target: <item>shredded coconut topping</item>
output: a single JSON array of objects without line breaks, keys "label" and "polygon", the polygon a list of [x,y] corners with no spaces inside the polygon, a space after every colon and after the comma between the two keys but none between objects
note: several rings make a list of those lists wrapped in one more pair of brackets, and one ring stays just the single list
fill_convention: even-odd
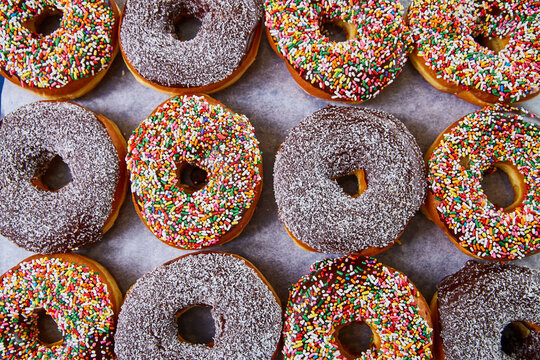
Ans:
[{"label": "shredded coconut topping", "polygon": [[[282,314],[281,307],[272,291],[256,270],[246,263],[244,259],[224,253],[207,253],[203,252],[186,256],[159,267],[140,278],[128,292],[120,313],[115,348],[119,360],[145,360],[151,358],[156,360],[175,359],[243,359],[247,360],[260,359],[271,359],[277,349],[282,327]],[[194,344],[180,341],[178,337],[178,327],[175,319],[177,312],[193,305],[202,304],[212,307],[212,315],[214,319],[216,331],[213,348],[203,344]]]},{"label": "shredded coconut topping", "polygon": [[[195,87],[204,86],[218,82],[230,76],[244,58],[251,45],[252,35],[262,16],[262,7],[258,0],[127,0],[120,31],[120,40],[123,52],[127,59],[139,74],[147,80],[163,86],[178,87]],[[174,21],[179,17],[197,17],[203,22],[195,38],[185,41],[179,40],[175,33]]]},{"label": "shredded coconut topping", "polygon": [[[103,233],[102,229],[111,212],[115,191],[118,183],[119,159],[115,148],[104,126],[93,113],[73,103],[53,102],[38,102],[24,106],[5,116],[0,128],[0,223],[0,232],[22,247],[30,251],[44,253],[65,252],[100,240]],[[56,154],[69,166],[72,176],[72,182],[55,192],[40,189],[32,184],[32,180],[42,174]]]},{"label": "shredded coconut topping", "polygon": [[[280,218],[294,237],[311,247],[323,252],[340,253],[358,252],[370,247],[384,247],[393,243],[419,208],[424,198],[426,188],[424,166],[420,150],[414,138],[400,121],[385,112],[359,108],[329,106],[307,117],[291,131],[278,152],[274,168],[274,190]],[[358,169],[364,169],[367,176],[367,188],[358,198],[352,198],[341,189],[334,177],[346,175]]]},{"label": "shredded coconut topping", "polygon": [[439,285],[437,299],[441,336],[446,360],[470,359],[473,353],[475,359],[512,359],[519,360],[526,359],[535,360],[539,359],[540,349],[539,333],[533,330],[525,340],[523,346],[510,355],[502,351],[501,338],[504,328],[512,322],[519,321],[540,324],[540,272],[519,266],[495,263],[480,263],[471,260],[457,273],[444,279]]}]

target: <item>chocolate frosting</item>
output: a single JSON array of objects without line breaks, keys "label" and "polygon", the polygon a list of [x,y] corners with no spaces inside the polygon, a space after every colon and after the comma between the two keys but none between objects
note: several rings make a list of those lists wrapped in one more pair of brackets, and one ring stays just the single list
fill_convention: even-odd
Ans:
[{"label": "chocolate frosting", "polygon": [[[115,350],[119,360],[212,359],[270,359],[276,351],[282,330],[281,306],[270,288],[260,277],[257,271],[241,258],[226,253],[207,253],[203,252],[182,257],[168,264],[163,265],[139,279],[129,291],[122,307],[115,339]],[[203,304],[211,307],[216,330],[213,348],[203,344],[194,344],[180,341],[178,337],[178,326],[175,320],[177,312],[190,306]]]},{"label": "chocolate frosting", "polygon": [[[393,243],[419,208],[424,198],[426,185],[422,155],[414,138],[402,123],[391,115],[381,111],[351,107],[329,106],[309,116],[292,130],[277,153],[274,171],[274,190],[280,217],[289,231],[300,241],[321,252],[338,253],[358,252],[370,247],[384,247]],[[344,175],[363,168],[367,176],[367,189],[357,199],[347,195],[332,178]]]},{"label": "chocolate frosting", "polygon": [[[28,251],[44,253],[65,252],[101,240],[103,226],[111,213],[113,200],[118,181],[119,159],[115,147],[104,126],[93,113],[73,103],[43,101],[24,106],[5,116],[0,128],[0,208],[0,233]],[[31,181],[45,171],[47,163],[56,155],[60,156],[69,167],[72,174],[72,182],[55,192],[38,189]]]},{"label": "chocolate frosting", "polygon": [[[127,0],[120,31],[120,41],[123,53],[138,73],[145,79],[163,86],[178,87],[193,87],[204,86],[215,83],[228,77],[237,68],[249,49],[252,39],[252,34],[262,18],[262,6],[259,0],[199,0],[195,1],[161,0]],[[195,38],[185,41],[180,41],[175,34],[174,21],[179,16],[187,17],[191,16],[199,18],[202,24]]]},{"label": "chocolate frosting", "polygon": [[514,321],[529,322],[540,324],[540,272],[519,266],[495,263],[480,263],[471,260],[457,273],[444,279],[438,286],[438,306],[441,335],[446,360],[461,359],[540,359],[540,348],[539,333],[534,331],[524,340],[524,345],[509,355],[502,351],[501,336],[504,328]]}]

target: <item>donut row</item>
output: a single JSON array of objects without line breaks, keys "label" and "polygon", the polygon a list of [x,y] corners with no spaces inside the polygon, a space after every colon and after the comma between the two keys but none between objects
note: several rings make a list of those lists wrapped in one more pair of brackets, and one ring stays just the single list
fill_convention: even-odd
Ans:
[{"label": "donut row", "polygon": [[[414,0],[406,13],[398,0],[341,1],[265,0],[264,7],[266,32],[271,45],[277,54],[284,59],[292,76],[307,93],[324,99],[357,103],[371,99],[392,82],[403,68],[409,53],[413,64],[429,83],[439,90],[451,93],[480,106],[496,103],[507,104],[529,100],[540,92],[540,7],[535,0],[498,0],[489,2],[472,0]],[[156,90],[170,94],[211,93],[222,89],[238,80],[255,59],[262,31],[261,18],[264,12],[258,0],[194,1],[127,0],[122,16],[114,0],[43,0],[38,2],[7,0],[0,4],[0,73],[13,83],[48,99],[72,99],[83,95],[95,87],[107,71],[120,47],[127,66],[139,82]],[[178,34],[183,24],[191,18],[200,19],[200,26],[194,38]],[[49,16],[61,14],[60,26],[48,35],[41,25]],[[344,41],[334,40],[329,31],[332,26],[341,29],[346,35]]]},{"label": "donut row", "polygon": [[[354,253],[371,257],[391,247],[421,206],[425,215],[443,229],[454,244],[466,254],[480,259],[500,261],[520,259],[540,250],[540,179],[540,130],[533,114],[521,109],[495,104],[458,120],[439,135],[425,155],[425,164],[414,137],[400,121],[385,112],[360,108],[329,106],[309,116],[293,128],[277,152],[274,170],[274,192],[280,218],[295,243],[305,250],[341,254]],[[67,252],[97,242],[113,225],[125,196],[129,171],[133,204],[137,213],[150,231],[165,244],[184,249],[199,249],[222,244],[238,236],[252,217],[262,189],[262,157],[253,127],[245,116],[234,113],[208,96],[176,96],[164,102],[134,131],[127,145],[117,127],[109,120],[75,104],[45,101],[23,106],[5,117],[1,125],[0,150],[0,233],[30,251],[45,253]],[[481,180],[497,169],[507,173],[514,189],[514,202],[505,208],[492,203],[485,194]],[[50,189],[43,177],[55,157],[63,159],[74,173],[70,183],[59,189]],[[347,180],[352,187],[352,193],[345,188]]]},{"label": "donut row", "polygon": [[[0,353],[3,359],[136,359],[275,359],[282,338],[284,359],[433,359],[465,359],[472,353],[478,358],[536,359],[540,350],[538,339],[540,332],[539,304],[540,272],[517,266],[470,261],[456,274],[446,277],[439,285],[430,307],[405,274],[377,262],[374,258],[352,255],[315,262],[310,272],[291,287],[284,315],[279,300],[262,274],[248,261],[237,255],[217,252],[200,252],[183,256],[159,267],[141,277],[128,291],[124,301],[113,277],[105,268],[91,259],[76,254],[36,255],[23,261],[0,277]],[[187,310],[195,306],[209,306],[215,326],[213,343],[203,344],[184,340],[178,318]],[[341,341],[340,332],[347,326],[360,323],[367,325],[372,333],[368,349],[358,354]],[[50,344],[40,333],[39,320],[43,313],[50,315],[61,331],[61,339]]]}]

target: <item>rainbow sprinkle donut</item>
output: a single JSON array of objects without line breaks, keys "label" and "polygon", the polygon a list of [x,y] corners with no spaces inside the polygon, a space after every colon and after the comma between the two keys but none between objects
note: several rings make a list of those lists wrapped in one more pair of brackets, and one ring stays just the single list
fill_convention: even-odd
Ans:
[{"label": "rainbow sprinkle donut", "polygon": [[[402,15],[403,9],[398,0],[371,0],[365,1],[353,0],[349,1],[329,0],[314,1],[302,0],[265,0],[267,34],[271,44],[278,55],[284,59],[293,77],[307,93],[324,99],[359,103],[373,98],[400,73],[406,61],[410,40]],[[339,42],[332,41],[320,31],[323,22],[330,22],[344,29],[347,34],[347,41]]]},{"label": "rainbow sprinkle donut", "polygon": [[[440,134],[426,154],[428,170],[429,191],[424,210],[431,219],[444,230],[448,237],[465,253],[474,257],[489,260],[514,260],[536,253],[540,247],[540,127],[532,121],[535,116],[525,110],[501,105],[493,105],[462,118]],[[490,202],[483,190],[481,183],[483,175],[499,168],[507,174],[514,189],[514,201],[510,206],[503,208]]]},{"label": "rainbow sprinkle donut", "polygon": [[[0,74],[15,84],[40,96],[55,100],[76,98],[83,95],[97,85],[106,72],[118,51],[117,40],[117,32],[119,11],[114,0],[41,0],[37,1],[23,0],[3,0],[0,4]],[[41,21],[50,15],[62,14],[60,27],[48,35],[40,34],[38,28]]]},{"label": "rainbow sprinkle donut", "polygon": [[[328,259],[314,264],[309,275],[305,276],[291,288],[285,313],[284,344],[283,354],[285,359],[419,359],[432,359],[432,328],[429,308],[423,297],[405,275],[378,262],[373,258],[350,255],[337,259]],[[372,347],[360,355],[352,354],[337,341],[339,331],[344,326],[354,322],[363,322],[369,326],[373,332]]]},{"label": "rainbow sprinkle donut", "polygon": [[[198,249],[224,243],[231,240],[239,234],[252,216],[262,188],[262,158],[252,125],[246,117],[234,113],[215,100],[207,96],[176,96],[164,102],[135,130],[128,143],[127,167],[130,172],[131,185],[135,207],[144,223],[160,240],[172,246],[187,249]],[[191,174],[205,172],[207,182],[203,187],[203,176],[196,176],[192,183],[182,179],[189,168]]]},{"label": "rainbow sprinkle donut", "polygon": [[[3,275],[0,280],[0,358],[10,360],[33,359],[98,359],[115,360],[113,339],[113,335],[116,325],[116,316],[122,299],[122,295],[111,275],[100,264],[83,256],[72,254],[60,254],[47,256],[35,255],[23,261]],[[44,343],[38,336],[38,317],[43,312],[51,316],[56,323],[63,337],[61,341],[51,344]]]},{"label": "rainbow sprinkle donut", "polygon": [[527,100],[537,95],[540,91],[540,3],[536,0],[414,0],[408,12],[408,20],[415,44],[415,50],[411,56],[411,60],[415,66],[429,82],[439,90],[452,93],[476,105],[483,106],[498,102],[508,104]]}]

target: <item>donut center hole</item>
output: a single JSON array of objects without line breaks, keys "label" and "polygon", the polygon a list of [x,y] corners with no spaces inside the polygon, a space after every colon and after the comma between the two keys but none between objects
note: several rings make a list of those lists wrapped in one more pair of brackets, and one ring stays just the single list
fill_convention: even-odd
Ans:
[{"label": "donut center hole", "polygon": [[524,346],[528,337],[531,333],[530,329],[522,322],[517,321],[509,324],[504,328],[501,337],[501,344],[503,352],[510,356],[515,353],[519,352]]},{"label": "donut center hole", "polygon": [[484,174],[481,183],[482,189],[487,198],[495,207],[503,209],[506,212],[514,212],[515,206],[519,204],[523,196],[520,190],[519,185],[520,179],[522,175],[518,173],[515,169],[508,164],[504,163],[496,163]]},{"label": "donut center hole", "polygon": [[175,19],[174,24],[174,28],[175,34],[179,40],[186,41],[190,40],[195,38],[200,29],[202,25],[202,21],[198,18],[194,16],[189,16],[181,15]]},{"label": "donut center hole", "polygon": [[367,185],[366,178],[364,170],[357,170],[348,174],[332,178],[332,180],[335,180],[345,193],[350,196],[354,198],[358,197],[367,189]]},{"label": "donut center hole", "polygon": [[[491,38],[487,37],[483,34],[478,34],[473,36],[474,41],[480,45],[493,51],[497,54],[506,47],[508,41],[507,39]],[[485,15],[481,19],[481,23],[487,23],[491,22],[493,17],[497,18],[501,16],[502,12],[498,6],[496,2],[488,4],[489,7],[486,11]],[[499,22],[498,20],[495,22]]]},{"label": "donut center hole", "polygon": [[61,23],[63,16],[63,14],[61,10],[53,8],[46,8],[43,12],[36,17],[25,23],[22,25],[31,31],[38,34],[42,36],[48,36],[61,27]]},{"label": "donut center hole", "polygon": [[320,30],[323,35],[327,37],[330,41],[335,42],[342,42],[353,39],[356,35],[355,27],[351,24],[344,21],[340,19],[330,19],[324,18],[320,24]]},{"label": "donut center hole", "polygon": [[178,335],[180,340],[186,342],[194,344],[204,344],[212,348],[215,334],[215,325],[210,306],[204,305],[195,305],[179,311],[177,315]]},{"label": "donut center hole", "polygon": [[54,192],[59,190],[70,183],[72,180],[72,175],[69,167],[63,160],[60,156],[56,155],[45,166],[45,170],[37,175],[32,181],[33,185],[41,189]]},{"label": "donut center hole", "polygon": [[506,47],[506,46],[508,42],[506,39],[492,38],[485,37],[485,36],[481,34],[473,37],[474,41],[483,47],[487,48],[493,51],[497,54]]},{"label": "donut center hole", "polygon": [[58,343],[63,340],[62,334],[53,318],[50,315],[46,314],[44,310],[38,310],[37,314],[38,314],[37,324],[38,330],[38,340],[44,345],[49,347],[54,345]]},{"label": "donut center hole", "polygon": [[185,193],[191,194],[205,187],[208,182],[207,173],[205,170],[195,165],[193,165],[187,162],[181,162],[177,167],[177,178],[179,182]]},{"label": "donut center hole", "polygon": [[355,359],[359,357],[370,348],[373,341],[374,334],[369,326],[363,322],[356,321],[340,327],[336,330],[338,343],[345,356],[349,359]]}]

